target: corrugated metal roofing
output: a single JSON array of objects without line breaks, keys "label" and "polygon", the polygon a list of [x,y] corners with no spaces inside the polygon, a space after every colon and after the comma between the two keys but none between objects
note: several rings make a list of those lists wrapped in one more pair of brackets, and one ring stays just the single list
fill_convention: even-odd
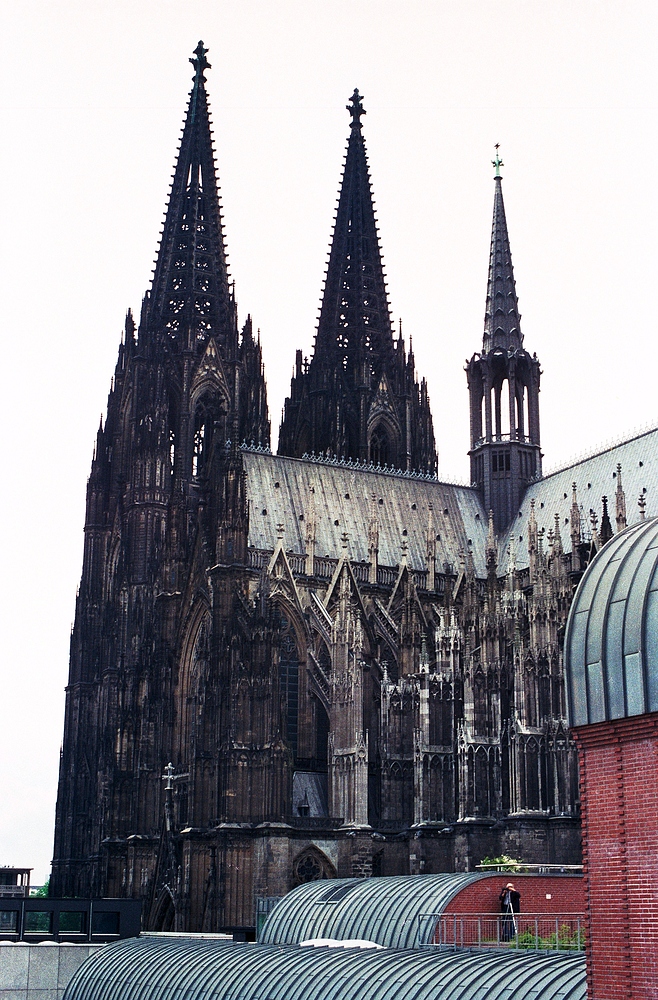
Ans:
[{"label": "corrugated metal roofing", "polygon": [[499,567],[503,568],[507,565],[506,554],[513,537],[517,555],[516,564],[520,570],[528,565],[527,528],[531,500],[535,499],[535,515],[539,529],[555,529],[555,514],[558,514],[564,551],[571,552],[571,543],[569,522],[572,499],[572,484],[576,482],[578,501],[582,508],[582,529],[586,535],[590,529],[589,511],[594,508],[600,521],[602,508],[601,499],[604,494],[608,497],[610,518],[615,532],[615,494],[617,486],[617,464],[622,465],[622,481],[626,499],[627,520],[630,525],[638,520],[637,500],[641,493],[647,497],[647,514],[658,515],[658,429],[653,429],[547,476],[529,487],[524,496],[518,516],[500,541],[499,552]]},{"label": "corrugated metal roofing", "polygon": [[610,540],[598,554],[582,578],[570,610],[565,641],[565,663],[570,726],[577,726],[658,711],[658,517],[634,525]]},{"label": "corrugated metal roofing", "polygon": [[412,570],[425,570],[429,505],[432,504],[437,541],[436,560],[440,572],[445,561],[458,566],[459,551],[466,552],[471,541],[476,574],[486,576],[485,548],[488,522],[478,494],[472,488],[343,465],[282,457],[246,450],[243,454],[250,505],[249,546],[272,551],[277,543],[277,523],[285,525],[284,544],[287,552],[305,553],[305,520],[308,515],[310,486],[315,488],[316,556],[339,558],[342,554],[341,535],[348,534],[348,553],[353,562],[368,561],[368,527],[374,494],[379,522],[379,564],[392,567],[401,563],[402,541],[408,542],[408,564]]},{"label": "corrugated metal roofing", "polygon": [[514,953],[491,953],[338,949],[219,944],[208,940],[157,940],[139,937],[102,948],[81,966],[65,991],[64,1000],[257,1000],[559,1000],[584,1000],[586,993],[584,957]]},{"label": "corrugated metal roofing", "polygon": [[[471,883],[492,876],[479,873],[445,873],[433,875],[403,876],[309,882],[301,885],[287,894],[268,916],[258,941],[269,944],[295,944],[316,938],[365,939],[391,948],[412,948],[432,940],[435,921],[421,919],[422,915],[439,914],[456,894]],[[341,898],[324,900],[342,889]]]}]

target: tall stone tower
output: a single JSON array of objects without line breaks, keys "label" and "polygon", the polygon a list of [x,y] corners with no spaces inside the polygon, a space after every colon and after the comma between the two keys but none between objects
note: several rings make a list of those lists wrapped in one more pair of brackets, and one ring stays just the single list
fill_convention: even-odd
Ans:
[{"label": "tall stone tower", "polygon": [[[70,669],[57,810],[52,889],[58,895],[132,894],[133,871],[140,871],[142,895],[159,879],[166,882],[168,840],[161,841],[163,826],[236,819],[236,808],[256,821],[277,818],[285,807],[285,781],[274,802],[270,791],[286,764],[277,747],[276,673],[271,648],[272,623],[248,621],[238,633],[234,609],[247,542],[248,514],[241,454],[235,442],[245,439],[267,448],[270,432],[261,355],[248,319],[239,336],[236,305],[228,272],[204,75],[207,51],[200,42],[193,59],[195,74],[150,294],[144,299],[138,333],[129,313],[108,402],[106,423],[99,428],[87,491],[84,560],[71,643]],[[244,643],[248,638],[251,674],[246,688],[240,688]],[[163,787],[161,774],[167,760],[185,778]],[[249,761],[237,764],[233,747],[243,741],[249,744]],[[125,860],[128,848],[144,855],[136,869]],[[219,661],[217,648],[230,650]],[[213,670],[213,685],[204,683]]]},{"label": "tall stone tower", "polygon": [[479,489],[486,510],[493,510],[496,531],[504,531],[517,515],[521,499],[529,482],[541,476],[541,462],[539,408],[540,365],[536,355],[531,356],[524,348],[502,190],[501,161],[497,154],[495,162],[495,191],[484,331],[482,353],[474,355],[466,367],[470,400],[470,447],[471,483]]},{"label": "tall stone tower", "polygon": [[416,382],[413,352],[406,353],[402,335],[394,340],[361,119],[365,112],[360,94],[355,90],[348,107],[352,120],[313,357],[309,363],[298,350],[290,397],[286,400],[279,441],[279,454],[301,458],[305,453],[324,454],[401,469],[433,473],[437,470],[434,434],[426,381]]}]

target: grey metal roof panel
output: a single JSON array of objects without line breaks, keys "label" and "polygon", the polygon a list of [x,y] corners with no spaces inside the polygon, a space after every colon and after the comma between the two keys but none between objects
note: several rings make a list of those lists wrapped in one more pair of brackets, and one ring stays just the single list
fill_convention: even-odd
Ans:
[{"label": "grey metal roof panel", "polygon": [[432,504],[435,529],[438,536],[436,558],[439,569],[447,562],[457,565],[460,550],[466,552],[470,540],[477,575],[486,576],[485,548],[488,524],[479,496],[473,488],[402,475],[307,459],[295,459],[245,449],[243,453],[250,510],[249,546],[272,551],[276,544],[278,523],[285,525],[284,544],[287,551],[301,554],[305,552],[305,519],[308,513],[310,486],[315,488],[316,555],[337,558],[342,554],[341,536],[347,532],[349,558],[358,562],[368,560],[368,527],[374,494],[379,522],[379,562],[386,567],[400,564],[403,539],[408,543],[408,565],[415,570],[426,570],[425,563],[429,505]]},{"label": "grey metal roof panel", "polygon": [[602,548],[583,576],[570,609],[565,641],[565,662],[568,715],[571,727],[658,711],[658,517],[633,525],[614,537]]},{"label": "grey metal roof panel", "polygon": [[[316,938],[365,939],[386,947],[411,948],[431,940],[435,922],[421,920],[423,915],[441,913],[450,900],[462,889],[471,883],[492,876],[479,873],[444,873],[433,875],[401,876],[307,882],[288,893],[269,915],[261,931],[259,942],[270,944],[295,944]],[[323,897],[333,893],[340,885],[351,891],[336,901],[323,901]]]},{"label": "grey metal roof panel", "polygon": [[525,494],[517,517],[499,543],[499,566],[506,567],[510,540],[514,540],[517,568],[522,569],[528,566],[527,527],[531,500],[535,499],[535,515],[539,529],[551,530],[555,525],[555,514],[558,514],[564,552],[571,552],[570,515],[572,499],[572,484],[576,482],[578,499],[582,509],[582,529],[586,535],[590,530],[589,511],[594,508],[600,521],[603,495],[608,496],[610,517],[615,531],[615,494],[617,486],[617,464],[622,465],[622,481],[626,499],[627,520],[630,525],[638,520],[637,500],[641,493],[647,497],[647,514],[658,515],[658,429],[652,429],[546,476],[529,487]]},{"label": "grey metal roof panel", "polygon": [[65,990],[64,1000],[257,1000],[425,1000],[563,1000],[584,1000],[586,993],[584,956],[540,955],[516,952],[487,953],[404,950],[366,951],[308,947],[225,944],[209,940],[140,938],[126,940],[99,950],[80,967]]}]

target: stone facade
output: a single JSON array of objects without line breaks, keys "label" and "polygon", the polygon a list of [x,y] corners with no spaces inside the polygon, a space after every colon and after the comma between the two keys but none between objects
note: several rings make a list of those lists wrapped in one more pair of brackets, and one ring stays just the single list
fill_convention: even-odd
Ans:
[{"label": "stone facade", "polygon": [[[611,530],[607,515],[590,530],[575,489],[562,497],[562,478],[531,479],[518,454],[539,455],[536,364],[517,341],[503,344],[492,320],[468,384],[493,351],[509,382],[513,364],[529,372],[510,427],[473,440],[492,473],[499,432],[517,457],[494,473],[510,487],[488,493],[484,481],[462,487],[438,481],[429,400],[401,338],[392,338],[360,121],[363,111],[357,94],[326,293],[314,360],[299,363],[282,425],[282,455],[272,455],[260,348],[248,318],[240,333],[226,262],[204,77],[205,49],[195,53],[195,77],[152,288],[144,301],[138,330],[129,315],[88,485],[84,561],[72,638],[51,889],[57,895],[141,896],[149,928],[211,931],[254,927],[256,897],[273,897],[310,878],[470,870],[486,855],[509,853],[535,863],[580,861],[577,763],[565,721],[561,644],[572,593],[588,561]],[[509,244],[497,179],[492,250]],[[617,477],[627,446],[597,459],[597,468]],[[565,472],[572,480],[598,482],[586,463]],[[617,528],[626,523],[620,474],[617,483]],[[499,279],[492,263],[489,299],[498,302]],[[481,390],[471,388],[472,405],[482,414]],[[504,294],[517,299],[509,266]],[[531,399],[531,423],[519,421]]]}]

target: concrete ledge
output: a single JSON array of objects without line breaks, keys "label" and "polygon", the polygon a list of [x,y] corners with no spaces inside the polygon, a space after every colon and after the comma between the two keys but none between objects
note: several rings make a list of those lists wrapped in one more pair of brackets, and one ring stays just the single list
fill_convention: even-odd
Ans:
[{"label": "concrete ledge", "polygon": [[48,942],[38,944],[5,942],[0,942],[0,1000],[62,1000],[66,987],[81,964],[104,944],[76,944]]}]

